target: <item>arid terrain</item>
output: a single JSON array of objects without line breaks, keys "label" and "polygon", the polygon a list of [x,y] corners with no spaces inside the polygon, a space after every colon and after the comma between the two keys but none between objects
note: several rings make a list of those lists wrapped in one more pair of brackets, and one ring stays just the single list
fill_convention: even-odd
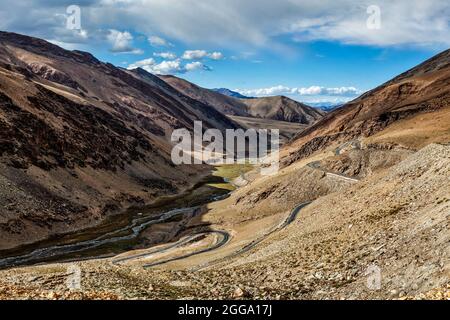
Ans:
[{"label": "arid terrain", "polygon": [[[170,131],[181,126],[192,129],[192,120],[200,120],[214,128],[278,128],[286,144],[282,147],[279,173],[269,176],[260,175],[260,166],[242,165],[216,168],[216,175],[227,179],[213,182],[188,195],[186,208],[172,207],[170,217],[158,216],[165,224],[139,225],[140,245],[125,247],[118,253],[86,256],[36,265],[14,267],[6,264],[0,275],[0,299],[45,299],[450,299],[450,49],[440,54],[335,110],[325,113],[280,96],[260,99],[238,99],[205,89],[175,77],[157,77],[141,69],[125,70],[101,62],[86,53],[64,50],[43,41],[0,32],[0,139],[1,143],[0,182],[0,242],[2,250],[43,239],[50,235],[91,226],[113,213],[140,204],[133,221],[148,218],[145,206],[163,195],[177,195],[211,173],[214,168],[205,165],[176,167],[170,164]],[[223,194],[197,206],[193,200],[212,188],[232,191],[227,197]],[[67,285],[75,269],[79,270],[80,287],[74,289]],[[154,241],[155,235],[171,235]]]}]

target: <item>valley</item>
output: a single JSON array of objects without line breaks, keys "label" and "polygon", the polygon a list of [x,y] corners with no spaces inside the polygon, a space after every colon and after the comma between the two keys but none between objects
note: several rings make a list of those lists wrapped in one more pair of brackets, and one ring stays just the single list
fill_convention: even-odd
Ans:
[{"label": "valley", "polygon": [[[0,298],[39,299],[418,299],[449,299],[450,290],[450,50],[445,51],[336,109],[326,113],[283,96],[253,98],[223,95],[220,91],[203,88],[178,77],[154,75],[141,68],[129,70],[101,62],[86,52],[65,50],[43,40],[0,31],[0,201]],[[279,171],[271,175],[263,175],[264,165],[174,165],[171,161],[171,131],[181,128],[193,131],[193,121],[201,121],[206,129],[280,129],[281,142]],[[66,283],[72,266],[81,272],[81,289],[71,290]],[[371,270],[379,270],[381,285],[376,288],[370,287]]]},{"label": "valley", "polygon": [[41,242],[0,252],[0,268],[45,262],[82,260],[99,257],[114,257],[121,252],[145,246],[154,246],[176,240],[185,234],[197,236],[202,233],[208,234],[208,226],[200,227],[198,231],[193,228],[186,230],[185,226],[195,217],[202,214],[205,206],[210,202],[227,196],[234,188],[229,182],[252,168],[247,165],[224,165],[215,170],[212,174],[196,184],[193,188],[177,196],[162,197],[150,205],[142,208],[131,209],[121,214],[112,216],[100,225],[73,233],[63,234]]}]

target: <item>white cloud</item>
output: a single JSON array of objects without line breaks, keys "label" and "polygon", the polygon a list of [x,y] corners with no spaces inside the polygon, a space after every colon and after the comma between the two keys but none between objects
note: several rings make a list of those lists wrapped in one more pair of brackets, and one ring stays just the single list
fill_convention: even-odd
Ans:
[{"label": "white cloud", "polygon": [[315,96],[320,96],[324,95],[329,96],[355,96],[363,93],[355,87],[341,87],[329,88],[321,86],[299,87],[290,87],[279,85],[273,87],[253,89],[236,89],[234,90],[244,95],[251,96],[262,96],[285,95]]},{"label": "white cloud", "polygon": [[304,96],[306,97],[301,97],[301,102],[305,103],[312,106],[333,106],[346,103],[354,99],[356,97],[328,97],[314,98],[308,97]]},{"label": "white cloud", "polygon": [[165,60],[159,63],[158,63],[152,58],[142,60],[138,61],[129,65],[128,69],[142,68],[147,71],[154,74],[165,74],[163,75],[172,74],[181,74],[198,70],[210,71],[212,69],[198,61],[196,61],[183,65],[181,59],[171,60]]},{"label": "white cloud", "polygon": [[219,60],[223,59],[223,54],[220,52],[213,52],[209,54],[208,57],[214,60]]},{"label": "white cloud", "polygon": [[[377,0],[375,4],[372,0],[343,0],[339,1],[327,0],[312,2],[300,0],[258,0],[257,11],[253,0],[210,0],[200,2],[196,0],[148,0],[133,2],[129,1],[118,4],[112,0],[108,12],[130,26],[134,27],[144,33],[158,32],[172,39],[176,39],[189,44],[217,44],[234,47],[238,45],[262,46],[276,48],[277,37],[281,35],[290,35],[299,41],[305,41],[321,39],[350,43],[383,46],[412,44],[421,46],[425,44],[432,45],[440,44],[445,46],[450,44],[450,27],[448,21],[450,14],[450,5],[448,0]],[[374,4],[381,8],[381,29],[377,30],[368,29],[366,24],[368,17],[367,8]],[[105,8],[98,8],[99,12],[104,12]],[[111,19],[109,15],[102,14],[106,18]]]},{"label": "white cloud", "polygon": [[162,61],[161,63],[154,65],[151,69],[146,71],[148,71],[157,74],[169,74],[184,73],[185,71],[184,67],[182,66],[181,62],[178,58],[177,60],[167,61]]},{"label": "white cloud", "polygon": [[198,70],[211,71],[211,68],[198,61],[194,61],[196,62],[187,63],[185,67],[186,71],[193,71]]},{"label": "white cloud", "polygon": [[223,55],[222,53],[217,51],[209,53],[207,51],[203,50],[187,50],[182,54],[182,59],[189,60],[200,60],[207,57],[213,60],[219,60],[223,59]]},{"label": "white cloud", "polygon": [[141,67],[142,68],[146,67],[147,68],[156,65],[156,61],[152,58],[148,58],[148,59],[141,60],[129,65],[128,68],[129,69],[133,69]]},{"label": "white cloud", "polygon": [[194,60],[201,59],[207,56],[209,54],[204,50],[187,50],[183,53],[182,58],[182,59],[189,60]]},{"label": "white cloud", "polygon": [[171,52],[160,52],[158,53],[154,53],[153,55],[157,57],[161,57],[162,58],[171,60],[176,59],[177,55]]},{"label": "white cloud", "polygon": [[110,29],[106,39],[111,43],[112,47],[110,50],[111,52],[120,53],[126,53],[141,54],[144,52],[140,49],[136,49],[132,47],[133,36],[127,31],[122,32],[114,29]]},{"label": "white cloud", "polygon": [[158,47],[168,47],[173,45],[166,40],[158,36],[150,36],[148,39],[149,43],[153,46]]}]

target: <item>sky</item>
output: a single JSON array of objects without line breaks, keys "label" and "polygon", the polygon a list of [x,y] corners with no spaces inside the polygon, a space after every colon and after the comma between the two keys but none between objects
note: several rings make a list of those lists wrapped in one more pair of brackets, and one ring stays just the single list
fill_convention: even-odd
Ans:
[{"label": "sky", "polygon": [[317,0],[313,1],[293,0],[46,0],[23,0],[15,2],[0,0],[0,30],[15,32],[42,38],[67,49],[89,51],[101,60],[125,68],[140,67],[155,74],[173,74],[207,88],[228,88],[250,96],[286,95],[299,101],[312,104],[337,104],[350,100],[450,47],[450,2],[446,0],[347,1]]}]

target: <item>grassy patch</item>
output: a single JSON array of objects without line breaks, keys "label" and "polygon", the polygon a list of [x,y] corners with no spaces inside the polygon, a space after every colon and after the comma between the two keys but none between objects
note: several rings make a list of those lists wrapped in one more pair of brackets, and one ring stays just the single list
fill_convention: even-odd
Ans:
[{"label": "grassy patch", "polygon": [[228,182],[220,183],[209,183],[208,185],[212,187],[231,191],[235,189],[235,188],[230,182],[234,179],[247,172],[253,169],[253,165],[246,163],[248,164],[230,164],[220,165],[215,167],[215,171],[213,172],[213,176],[224,178]]},{"label": "grassy patch", "polygon": [[216,170],[213,173],[214,176],[217,176],[231,180],[240,176],[240,175],[245,173],[249,171],[253,168],[253,165],[249,164],[232,164],[226,165],[228,164],[224,165],[220,165],[215,167]]}]

